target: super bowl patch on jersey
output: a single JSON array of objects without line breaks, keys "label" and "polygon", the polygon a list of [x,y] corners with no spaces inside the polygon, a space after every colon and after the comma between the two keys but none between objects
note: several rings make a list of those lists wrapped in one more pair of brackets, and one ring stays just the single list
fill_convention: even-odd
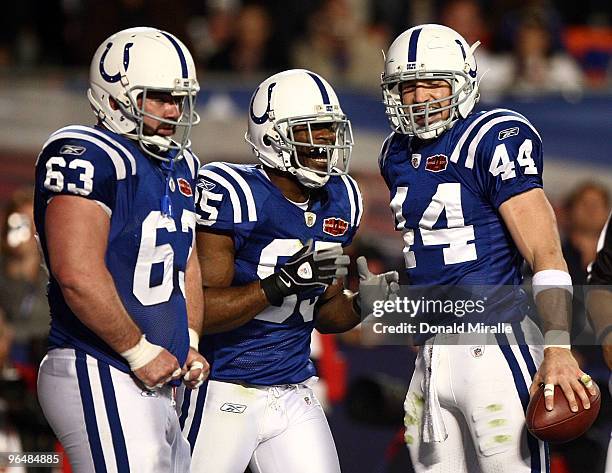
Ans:
[{"label": "super bowl patch on jersey", "polygon": [[337,217],[332,217],[324,219],[323,224],[323,232],[333,236],[341,236],[345,234],[349,226],[349,222]]}]

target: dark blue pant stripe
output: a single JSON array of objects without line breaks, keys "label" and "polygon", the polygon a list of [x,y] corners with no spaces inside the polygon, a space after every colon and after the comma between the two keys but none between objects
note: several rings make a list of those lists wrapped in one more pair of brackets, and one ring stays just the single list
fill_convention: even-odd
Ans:
[{"label": "dark blue pant stripe", "polygon": [[179,422],[181,430],[183,430],[188,413],[191,400],[191,395],[193,390],[185,388],[184,391],[184,395],[182,401],[181,409],[181,413],[179,418]]},{"label": "dark blue pant stripe", "polygon": [[520,323],[516,322],[512,324],[513,332],[517,340],[518,345],[521,352],[526,363],[529,372],[532,379],[534,378],[537,371],[535,364],[530,352]]},{"label": "dark blue pant stripe", "polygon": [[104,363],[98,362],[98,368],[107,415],[110,427],[118,473],[130,473],[130,468],[126,445],[118,409],[115,392],[110,371],[110,366]]},{"label": "dark blue pant stripe", "polygon": [[77,377],[82,403],[87,434],[96,473],[105,473],[107,472],[97,424],[92,393],[88,371],[85,353],[79,350],[75,350],[76,356],[76,365]]},{"label": "dark blue pant stripe", "polygon": [[188,434],[187,439],[190,445],[191,453],[193,453],[193,451],[199,430],[203,414],[208,382],[205,382],[198,390],[196,402],[196,406],[192,423]]},{"label": "dark blue pant stripe", "polygon": [[[526,412],[529,401],[529,390],[524,378],[519,364],[510,346],[507,338],[505,334],[496,334],[497,341],[502,352],[511,370],[514,381],[524,412]],[[532,473],[541,473],[542,469],[540,456],[539,441],[528,432],[526,432],[527,438],[527,442],[530,453],[531,461],[531,469]],[[548,464],[545,469],[548,471]]]}]

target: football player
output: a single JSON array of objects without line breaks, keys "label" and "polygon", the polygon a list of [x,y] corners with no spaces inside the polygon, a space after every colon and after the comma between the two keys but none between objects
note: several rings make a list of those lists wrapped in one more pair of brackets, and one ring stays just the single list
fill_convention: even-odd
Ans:
[{"label": "football player", "polygon": [[524,413],[531,393],[545,382],[546,406],[551,409],[554,389],[564,393],[574,411],[579,401],[589,406],[585,388],[595,390],[570,353],[568,327],[571,281],[561,250],[554,214],[542,189],[542,145],[539,133],[525,117],[511,110],[499,109],[477,113],[473,111],[479,97],[474,52],[478,44],[470,45],[452,29],[432,23],[411,28],[400,35],[389,48],[382,77],[383,104],[393,132],[384,142],[379,161],[381,173],[389,188],[396,229],[403,233],[406,270],[411,283],[418,286],[518,286],[522,280],[520,269],[524,259],[535,273],[532,284],[544,331],[545,349],[533,324],[525,315],[526,294],[516,290],[493,311],[498,322],[510,323],[513,332],[490,334],[488,346],[461,346],[461,334],[443,334],[428,338],[420,350],[405,403],[406,440],[417,472],[548,472],[546,445],[526,433]]},{"label": "football player", "polygon": [[[603,229],[598,243],[596,260],[589,266],[588,284],[592,286],[587,294],[587,308],[598,342],[602,347],[604,359],[609,369],[612,370],[612,226],[609,222],[612,218],[612,213]],[[612,471],[612,432],[606,459],[606,471]],[[609,379],[608,387],[612,396],[612,373]]]},{"label": "football player", "polygon": [[380,289],[361,297],[343,289],[342,277],[347,274],[349,257],[342,252],[355,236],[362,214],[363,204],[357,183],[347,174],[353,141],[351,127],[331,86],[321,76],[306,70],[289,70],[271,76],[258,87],[251,98],[246,138],[261,165],[208,164],[200,169],[196,202],[198,217],[197,237],[204,289],[205,317],[203,345],[213,368],[206,388],[186,393],[181,415],[183,431],[192,446],[192,470],[225,473],[243,473],[247,465],[256,473],[306,472],[335,473],[340,471],[335,445],[322,408],[311,387],[316,380],[314,367],[309,358],[312,328],[327,333],[349,330],[360,321],[359,310],[370,313],[373,294],[382,299],[390,297],[398,276],[396,272],[379,275],[369,273],[365,259],[359,259],[361,282]]},{"label": "football player", "polygon": [[200,121],[193,107],[199,87],[192,58],[185,46],[173,35],[153,28],[134,28],[115,33],[100,45],[91,62],[88,99],[99,122],[94,126],[68,126],[53,133],[43,147],[36,165],[35,224],[50,275],[48,297],[52,316],[48,353],[39,367],[38,394],[44,414],[65,449],[75,472],[188,472],[191,452],[179,428],[173,393],[182,375],[190,387],[195,387],[208,370],[207,361],[197,352],[197,334],[201,329],[202,305],[201,277],[194,245],[196,216],[193,196],[199,162],[189,149],[191,127]]}]

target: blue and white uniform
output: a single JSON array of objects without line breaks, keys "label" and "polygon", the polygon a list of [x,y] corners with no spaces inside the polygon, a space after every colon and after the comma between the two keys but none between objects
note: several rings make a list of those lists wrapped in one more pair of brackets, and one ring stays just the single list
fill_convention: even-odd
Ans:
[{"label": "blue and white uniform", "polygon": [[[123,305],[150,342],[162,346],[176,357],[180,365],[184,365],[189,347],[184,281],[186,265],[193,246],[196,218],[193,195],[199,161],[190,151],[184,151],[184,158],[171,164],[146,157],[136,142],[100,127],[68,126],[53,133],[44,145],[36,166],[35,222],[45,260],[49,264],[45,229],[47,207],[55,196],[68,195],[95,201],[108,215],[110,226],[105,261]],[[50,275],[48,295],[51,312],[49,351],[41,365],[38,386],[39,400],[47,418],[78,471],[189,471],[188,448],[181,435],[173,406],[172,387],[167,386],[155,393],[144,391],[132,378],[127,362],[81,322],[67,304],[57,281]],[[171,216],[163,215],[161,201],[167,191],[171,202]],[[83,272],[87,273],[87,261],[83,261]]]},{"label": "blue and white uniform", "polygon": [[[520,269],[524,261],[499,213],[499,206],[514,196],[542,186],[542,143],[537,131],[525,117],[510,110],[497,109],[487,112],[473,113],[433,140],[424,141],[405,135],[392,133],[384,143],[379,160],[381,173],[390,190],[391,207],[397,230],[403,233],[406,271],[411,284],[419,286],[447,285],[452,286],[518,286],[522,280]],[[425,367],[422,352],[418,359],[406,402],[406,436],[417,471],[475,471],[478,467],[484,472],[544,472],[548,469],[545,446],[524,431],[524,414],[528,401],[528,388],[542,358],[541,347],[527,346],[539,343],[536,335],[531,335],[531,323],[525,320],[527,297],[521,290],[510,291],[511,298],[492,311],[497,321],[511,323],[514,333],[492,335],[491,346],[461,346],[460,336],[437,336],[434,341],[436,352],[432,358],[436,372],[435,393],[423,391]],[[448,438],[444,443],[421,443],[421,422],[433,422],[430,418],[421,420],[424,399],[434,402],[438,398]],[[520,325],[530,325],[528,335]]]},{"label": "blue and white uniform", "polygon": [[[309,386],[316,372],[309,358],[311,333],[315,324],[314,308],[323,288],[304,294],[288,296],[281,307],[269,306],[248,323],[231,331],[203,337],[201,347],[212,367],[207,388],[187,393],[180,416],[184,434],[192,446],[194,471],[242,472],[248,464],[257,472],[308,471],[331,472],[339,471],[336,452],[323,411]],[[197,194],[198,230],[222,232],[232,236],[235,250],[235,272],[232,286],[242,286],[270,275],[300,249],[307,240],[314,239],[316,247],[350,244],[358,227],[362,212],[361,194],[355,182],[350,176],[332,176],[324,186],[311,192],[309,202],[303,205],[290,202],[270,180],[261,166],[212,163],[200,168]]]}]

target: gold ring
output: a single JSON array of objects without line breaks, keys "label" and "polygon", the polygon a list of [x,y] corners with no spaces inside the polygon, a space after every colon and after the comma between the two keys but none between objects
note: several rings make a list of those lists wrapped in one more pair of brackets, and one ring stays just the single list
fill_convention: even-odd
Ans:
[{"label": "gold ring", "polygon": [[584,384],[586,388],[588,388],[592,387],[593,384],[591,376],[587,375],[589,374],[584,373],[580,378],[580,381]]}]

